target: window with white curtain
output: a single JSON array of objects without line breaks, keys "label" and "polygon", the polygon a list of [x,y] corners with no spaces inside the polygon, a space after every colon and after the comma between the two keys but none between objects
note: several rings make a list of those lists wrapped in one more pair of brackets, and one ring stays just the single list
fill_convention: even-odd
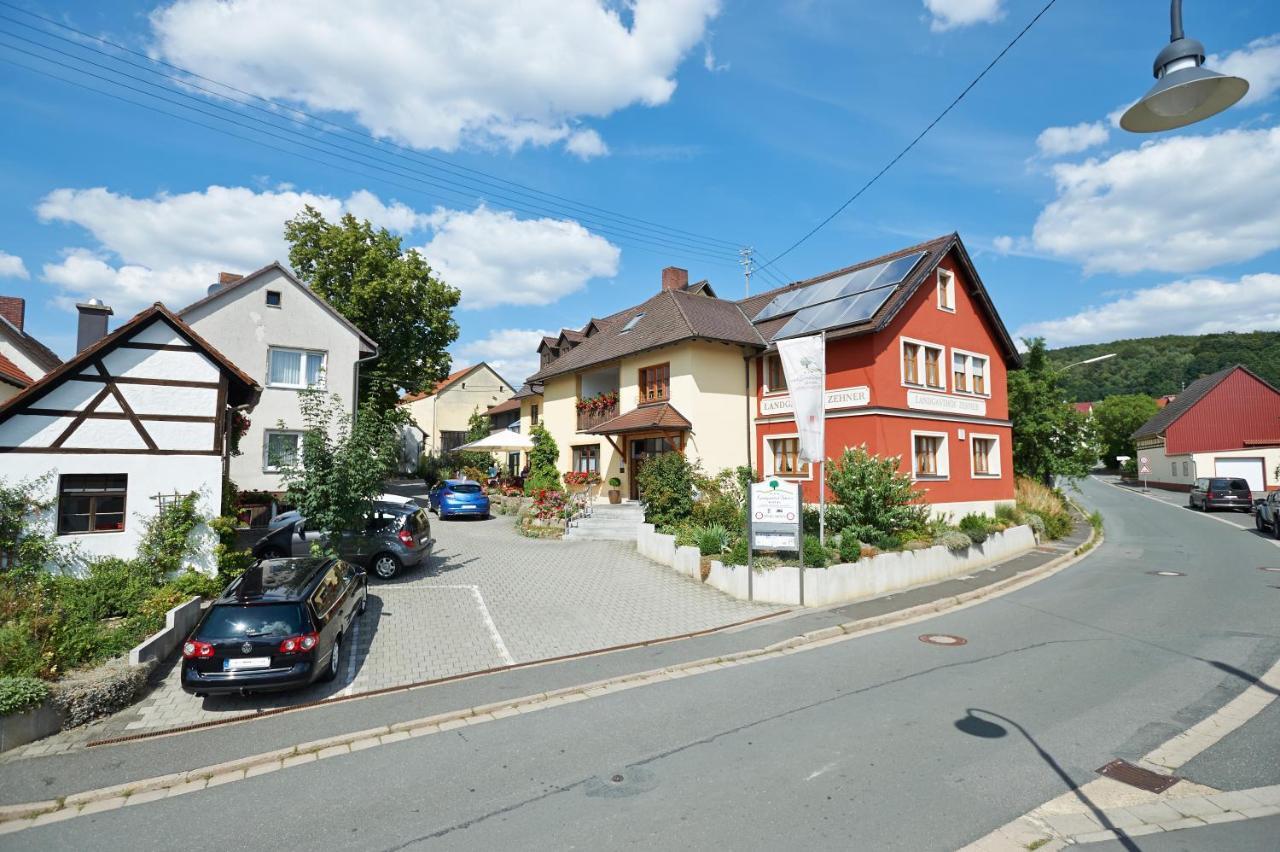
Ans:
[{"label": "window with white curtain", "polygon": [[269,351],[268,378],[268,386],[301,389],[308,388],[323,388],[325,384],[324,378],[326,359],[325,353],[320,352],[272,347]]}]

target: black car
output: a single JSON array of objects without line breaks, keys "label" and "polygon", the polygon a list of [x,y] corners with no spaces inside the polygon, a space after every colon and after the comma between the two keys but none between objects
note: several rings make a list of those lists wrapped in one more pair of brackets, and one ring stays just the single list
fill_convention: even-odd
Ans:
[{"label": "black car", "polygon": [[367,600],[367,579],[364,571],[338,558],[293,558],[261,561],[248,569],[214,601],[182,646],[182,690],[198,696],[287,689],[334,679],[339,669],[342,645],[355,619],[365,611]]},{"label": "black car", "polygon": [[[434,545],[429,518],[426,511],[411,501],[397,502],[379,500],[373,502],[360,528],[343,534],[335,549],[342,558],[370,569],[381,579],[391,579],[403,569],[417,566],[428,558]],[[251,549],[257,559],[274,559],[290,556],[293,552],[295,531],[306,523],[299,515],[295,523],[284,524],[267,533]]]},{"label": "black car", "polygon": [[1201,477],[1195,480],[1190,493],[1188,507],[1208,512],[1217,509],[1236,509],[1249,512],[1253,506],[1252,492],[1246,480],[1238,478],[1227,478],[1221,477],[1205,478]]}]

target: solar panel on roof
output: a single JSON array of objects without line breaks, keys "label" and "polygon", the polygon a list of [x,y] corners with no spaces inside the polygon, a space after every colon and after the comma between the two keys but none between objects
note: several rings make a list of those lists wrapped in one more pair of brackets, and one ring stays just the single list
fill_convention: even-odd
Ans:
[{"label": "solar panel on roof", "polygon": [[902,282],[926,253],[918,252],[848,273],[808,287],[780,294],[763,309],[755,318],[757,322],[785,314],[818,306],[822,304],[872,290],[896,285]]},{"label": "solar panel on roof", "polygon": [[783,327],[774,335],[774,339],[788,338],[853,324],[870,319],[894,292],[892,285],[874,290],[862,292],[833,301],[804,308],[791,317]]}]

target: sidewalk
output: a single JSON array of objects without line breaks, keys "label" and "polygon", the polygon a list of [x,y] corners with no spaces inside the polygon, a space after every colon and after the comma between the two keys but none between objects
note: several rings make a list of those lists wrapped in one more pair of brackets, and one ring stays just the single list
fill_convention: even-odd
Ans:
[{"label": "sidewalk", "polygon": [[1041,569],[1067,557],[1090,538],[1090,525],[1080,520],[1070,536],[974,574],[865,601],[825,609],[784,614],[766,621],[691,638],[526,667],[370,697],[359,697],[238,723],[55,754],[7,760],[0,765],[0,805],[55,799],[89,790],[197,769],[314,741],[435,714],[467,712],[473,708],[622,677],[755,651],[770,646],[814,641],[814,634],[836,637],[855,631],[857,622],[877,625],[915,608],[943,610],[982,593],[987,587]]}]

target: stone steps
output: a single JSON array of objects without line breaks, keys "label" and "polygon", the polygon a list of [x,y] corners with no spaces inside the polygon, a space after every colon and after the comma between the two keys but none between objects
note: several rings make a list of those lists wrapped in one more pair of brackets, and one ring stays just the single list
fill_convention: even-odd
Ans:
[{"label": "stone steps", "polygon": [[613,504],[597,504],[592,507],[592,516],[578,519],[566,530],[565,540],[599,540],[636,542],[638,528],[644,519],[642,507],[636,503]]}]

